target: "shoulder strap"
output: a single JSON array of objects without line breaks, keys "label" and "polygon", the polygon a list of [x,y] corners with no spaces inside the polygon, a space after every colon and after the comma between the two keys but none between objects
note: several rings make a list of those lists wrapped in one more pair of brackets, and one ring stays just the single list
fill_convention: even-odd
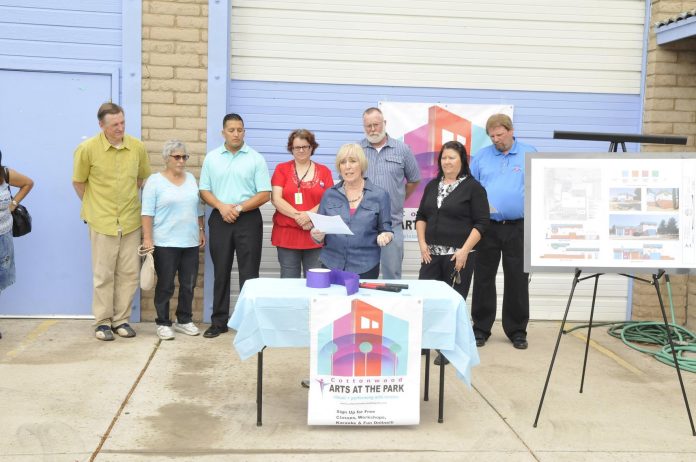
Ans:
[{"label": "shoulder strap", "polygon": [[7,188],[10,194],[10,197],[12,201],[14,197],[10,188],[9,179],[9,169],[6,167],[3,168],[4,172],[3,172],[6,185],[7,183]]}]

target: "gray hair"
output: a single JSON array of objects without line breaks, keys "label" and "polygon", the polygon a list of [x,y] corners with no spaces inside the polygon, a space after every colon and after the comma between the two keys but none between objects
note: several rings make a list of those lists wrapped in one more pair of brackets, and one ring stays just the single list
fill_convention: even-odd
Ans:
[{"label": "gray hair", "polygon": [[162,153],[163,158],[166,163],[169,157],[173,152],[180,151],[185,154],[189,154],[185,144],[181,141],[176,139],[172,139],[165,142]]}]

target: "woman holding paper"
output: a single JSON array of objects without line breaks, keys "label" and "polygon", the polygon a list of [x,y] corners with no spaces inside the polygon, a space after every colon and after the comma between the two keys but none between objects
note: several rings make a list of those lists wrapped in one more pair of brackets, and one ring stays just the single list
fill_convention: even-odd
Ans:
[{"label": "woman holding paper", "polygon": [[439,174],[425,188],[416,217],[416,228],[422,261],[418,279],[432,279],[444,281],[449,284],[466,299],[468,294],[473,268],[472,250],[479,241],[489,223],[489,207],[485,189],[470,174],[465,145],[457,141],[450,141],[442,145],[438,158]]},{"label": "woman holding paper", "polygon": [[326,166],[312,161],[311,157],[318,146],[313,132],[303,129],[297,129],[290,133],[286,149],[293,155],[293,160],[277,165],[271,180],[272,186],[272,202],[276,209],[273,218],[271,241],[277,250],[281,278],[299,278],[306,275],[306,270],[320,266],[319,255],[322,247],[311,239],[309,231],[313,226],[306,212],[316,212],[324,192],[334,184],[331,172]]},{"label": "woman holding paper", "polygon": [[376,279],[379,275],[379,267],[381,247],[388,245],[393,237],[390,215],[390,202],[388,194],[385,190],[375,185],[363,176],[367,169],[367,159],[359,144],[345,144],[339,150],[336,157],[336,168],[342,180],[323,195],[318,211],[319,215],[340,216],[353,234],[327,234],[316,228],[311,229],[311,236],[318,243],[325,243],[320,255],[321,263],[328,268],[339,269],[356,273],[363,279]]}]

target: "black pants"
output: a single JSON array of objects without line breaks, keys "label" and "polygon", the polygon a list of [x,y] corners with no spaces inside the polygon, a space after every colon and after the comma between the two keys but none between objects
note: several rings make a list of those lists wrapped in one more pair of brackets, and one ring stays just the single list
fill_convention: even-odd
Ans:
[{"label": "black pants", "polygon": [[454,261],[451,261],[452,255],[432,255],[430,264],[422,263],[419,273],[419,280],[437,280],[442,281],[451,286],[466,300],[468,296],[475,264],[476,252],[471,252],[468,256],[465,266],[460,271],[460,283],[452,285],[452,276],[454,269]]},{"label": "black pants", "polygon": [[211,324],[220,328],[225,328],[229,319],[230,303],[230,277],[236,252],[239,272],[240,291],[247,279],[258,278],[261,258],[263,229],[262,217],[259,209],[241,213],[234,223],[228,223],[223,220],[218,210],[213,210],[209,218],[209,249],[214,268],[213,311],[211,318]]},{"label": "black pants", "polygon": [[171,326],[170,314],[170,300],[175,290],[174,278],[178,271],[179,284],[178,301],[176,312],[177,321],[181,324],[186,324],[192,322],[192,309],[193,295],[199,268],[199,248],[161,247],[156,246],[153,255],[157,279],[154,298],[154,302],[156,310],[156,324]]},{"label": "black pants", "polygon": [[528,273],[524,273],[524,224],[521,220],[517,222],[504,224],[492,221],[484,236],[477,246],[472,306],[473,329],[476,335],[486,338],[491,335],[491,329],[495,320],[497,303],[496,278],[501,255],[504,275],[504,289],[502,309],[502,323],[505,334],[510,338],[521,335],[526,337],[526,330],[529,319],[529,306]]}]

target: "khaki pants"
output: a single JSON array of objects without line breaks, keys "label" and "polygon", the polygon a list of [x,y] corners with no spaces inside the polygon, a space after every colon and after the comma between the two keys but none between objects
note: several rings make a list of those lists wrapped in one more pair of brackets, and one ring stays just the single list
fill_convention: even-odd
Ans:
[{"label": "khaki pants", "polygon": [[141,242],[141,229],[137,230],[125,235],[111,236],[98,233],[90,228],[90,234],[92,257],[93,283],[93,301],[92,308],[95,319],[95,325],[118,326],[128,321],[132,308],[132,301],[139,284],[140,259],[137,250]]}]

